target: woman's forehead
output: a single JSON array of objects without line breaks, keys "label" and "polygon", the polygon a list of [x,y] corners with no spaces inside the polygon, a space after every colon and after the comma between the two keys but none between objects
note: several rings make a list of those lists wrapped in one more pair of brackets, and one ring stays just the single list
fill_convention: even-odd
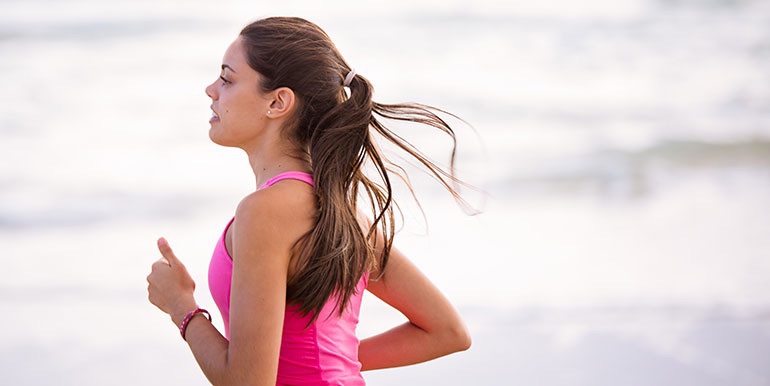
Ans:
[{"label": "woman's forehead", "polygon": [[240,37],[239,37],[231,43],[224,53],[222,67],[223,69],[228,68],[234,72],[239,72],[239,70],[243,70],[243,67],[248,67],[246,61],[245,54],[243,48],[242,41]]}]

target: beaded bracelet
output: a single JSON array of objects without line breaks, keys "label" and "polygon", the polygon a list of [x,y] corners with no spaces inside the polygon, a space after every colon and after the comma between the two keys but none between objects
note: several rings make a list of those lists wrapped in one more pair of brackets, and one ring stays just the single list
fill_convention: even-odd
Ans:
[{"label": "beaded bracelet", "polygon": [[196,314],[201,313],[205,314],[210,322],[212,319],[210,314],[207,310],[197,307],[196,309],[188,313],[181,322],[179,327],[182,338],[186,341],[185,334],[186,334],[186,330],[190,321]]}]

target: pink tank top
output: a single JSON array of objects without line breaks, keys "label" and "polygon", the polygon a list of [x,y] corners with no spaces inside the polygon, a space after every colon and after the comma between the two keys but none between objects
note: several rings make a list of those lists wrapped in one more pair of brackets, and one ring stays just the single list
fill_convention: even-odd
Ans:
[{"label": "pink tank top", "polygon": [[[360,371],[361,366],[358,360],[358,340],[355,333],[363,293],[369,276],[365,275],[358,284],[345,313],[340,317],[338,313],[332,313],[335,302],[333,298],[329,300],[314,323],[307,327],[311,315],[303,316],[296,305],[286,305],[276,385],[366,385]],[[233,220],[231,218],[216,246],[210,263],[208,277],[211,294],[221,313],[224,323],[225,335],[229,340],[229,315],[230,295],[233,265],[231,257],[226,250],[225,239],[226,232]],[[295,179],[313,185],[312,175],[300,172],[287,172],[278,175],[266,182],[260,189],[268,187],[283,179]]]}]

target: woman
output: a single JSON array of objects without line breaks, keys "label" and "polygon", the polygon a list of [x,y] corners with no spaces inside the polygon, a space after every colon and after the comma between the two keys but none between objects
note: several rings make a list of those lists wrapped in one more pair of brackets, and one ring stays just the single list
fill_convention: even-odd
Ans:
[{"label": "woman", "polygon": [[[451,128],[427,107],[419,105],[385,105],[372,102],[372,85],[347,65],[327,35],[316,25],[298,18],[267,18],[248,25],[225,52],[220,77],[205,89],[212,102],[210,140],[220,145],[241,148],[246,152],[255,177],[257,190],[242,199],[215,249],[209,269],[209,287],[224,319],[224,336],[212,325],[207,311],[199,309],[193,295],[194,282],[164,239],[157,241],[162,258],[153,264],[148,280],[149,301],[171,316],[209,381],[217,385],[364,385],[361,371],[414,364],[468,348],[471,340],[457,312],[439,290],[398,250],[391,247],[394,232],[390,174],[372,139],[375,133],[397,144],[421,161],[456,196],[449,184],[456,180],[420,155],[414,148],[386,128],[374,116],[424,123],[443,130],[454,138]],[[364,288],[403,313],[410,322],[359,342],[354,334]],[[357,205],[360,196],[370,199],[371,221]],[[363,174],[363,165],[371,165],[379,180],[373,180]]]}]

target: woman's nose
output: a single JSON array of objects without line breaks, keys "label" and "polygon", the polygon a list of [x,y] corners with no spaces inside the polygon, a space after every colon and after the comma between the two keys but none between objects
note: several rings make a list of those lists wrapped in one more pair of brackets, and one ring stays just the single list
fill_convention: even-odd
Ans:
[{"label": "woman's nose", "polygon": [[215,100],[216,98],[216,91],[215,86],[214,88],[216,82],[209,85],[205,88],[205,92],[208,97]]}]

